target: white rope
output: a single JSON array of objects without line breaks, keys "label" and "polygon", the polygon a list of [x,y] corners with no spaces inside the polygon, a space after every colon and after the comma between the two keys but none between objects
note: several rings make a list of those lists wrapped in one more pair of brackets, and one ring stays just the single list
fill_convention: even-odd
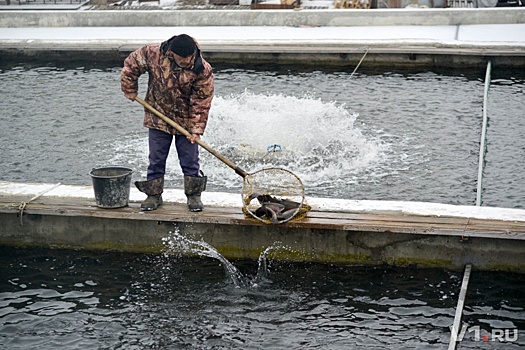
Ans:
[{"label": "white rope", "polygon": [[22,226],[23,224],[23,214],[25,209],[27,205],[28,204],[34,200],[38,199],[41,196],[51,191],[61,185],[61,183],[58,183],[38,194],[33,197],[28,201],[27,202],[23,201],[21,203],[19,206],[19,212],[20,222]]}]

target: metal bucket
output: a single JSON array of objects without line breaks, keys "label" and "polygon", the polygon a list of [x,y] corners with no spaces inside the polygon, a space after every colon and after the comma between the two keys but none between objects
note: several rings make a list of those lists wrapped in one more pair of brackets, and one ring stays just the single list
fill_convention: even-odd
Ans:
[{"label": "metal bucket", "polygon": [[97,206],[101,208],[118,208],[127,206],[129,202],[131,177],[132,173],[132,169],[121,167],[105,167],[93,169],[89,174],[92,178],[94,191]]}]

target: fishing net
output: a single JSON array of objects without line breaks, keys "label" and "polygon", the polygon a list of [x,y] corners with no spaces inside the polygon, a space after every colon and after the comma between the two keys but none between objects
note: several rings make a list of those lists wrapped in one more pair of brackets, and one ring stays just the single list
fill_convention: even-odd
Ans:
[{"label": "fishing net", "polygon": [[242,195],[243,203],[243,211],[246,216],[263,222],[269,224],[278,224],[305,217],[307,213],[311,208],[307,203],[305,198],[304,187],[301,180],[294,174],[287,170],[280,168],[270,168],[257,171],[244,177],[243,191]]}]

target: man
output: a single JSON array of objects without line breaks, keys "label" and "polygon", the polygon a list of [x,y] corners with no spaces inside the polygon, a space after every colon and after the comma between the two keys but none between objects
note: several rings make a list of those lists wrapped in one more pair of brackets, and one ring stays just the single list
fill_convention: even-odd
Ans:
[{"label": "man", "polygon": [[174,137],[180,165],[184,176],[184,188],[187,199],[187,204],[190,211],[200,211],[204,209],[200,197],[206,186],[207,178],[200,169],[198,144],[196,142],[204,132],[214,92],[214,80],[211,65],[203,59],[198,43],[194,38],[182,33],[160,44],[151,44],[144,46],[133,52],[125,59],[121,75],[121,89],[127,99],[134,100],[138,95],[138,80],[141,74],[148,72],[149,80],[145,100],[155,108],[187,130],[192,136],[187,138],[178,132],[171,126],[146,109],[145,111],[144,126],[149,128],[149,165],[147,171],[147,181],[135,181],[136,187],[148,196],[141,206],[141,210],[154,210],[162,204],[162,196],[167,157]]}]

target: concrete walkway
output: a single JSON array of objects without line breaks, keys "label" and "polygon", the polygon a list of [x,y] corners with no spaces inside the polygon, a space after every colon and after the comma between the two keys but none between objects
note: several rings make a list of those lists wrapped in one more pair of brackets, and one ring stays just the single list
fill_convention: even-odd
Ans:
[{"label": "concrete walkway", "polygon": [[488,9],[428,9],[364,10],[218,10],[200,11],[196,10],[120,11],[0,11],[0,52],[21,53],[27,52],[56,50],[69,51],[103,51],[120,52],[123,57],[130,51],[146,43],[163,41],[177,33],[186,33],[197,38],[206,52],[230,54],[226,59],[241,58],[241,54],[289,54],[288,60],[298,59],[307,60],[311,54],[329,54],[328,60],[332,60],[343,54],[355,54],[354,60],[360,58],[366,50],[375,55],[386,55],[383,60],[395,62],[389,55],[402,54],[414,61],[414,55],[477,56],[506,57],[506,61],[518,59],[514,65],[524,64],[525,48],[525,8],[492,8]]},{"label": "concrete walkway", "polygon": [[169,231],[175,228],[184,236],[203,240],[214,247],[228,259],[257,259],[262,251],[276,242],[293,248],[274,257],[280,260],[311,261],[329,263],[434,267],[461,270],[466,263],[475,263],[476,269],[521,272],[525,271],[523,256],[525,248],[525,210],[498,208],[448,205],[433,203],[386,201],[359,201],[316,198],[307,198],[312,209],[306,216],[278,225],[265,224],[245,216],[241,210],[241,199],[238,194],[203,192],[204,211],[198,213],[188,212],[182,190],[169,189],[164,192],[165,204],[153,212],[140,212],[139,203],[146,196],[132,188],[129,206],[115,209],[104,209],[96,207],[93,187],[44,184],[20,184],[0,181],[0,245],[59,247],[73,249],[95,249],[160,253],[164,247],[163,240]]},{"label": "concrete walkway", "polygon": [[260,27],[244,26],[210,26],[202,27],[186,26],[170,27],[166,26],[146,27],[139,26],[119,27],[68,27],[2,28],[0,32],[1,43],[38,41],[53,43],[80,43],[92,46],[104,43],[113,43],[118,44],[162,41],[178,33],[187,33],[196,37],[202,43],[213,45],[267,45],[287,43],[292,46],[300,44],[320,46],[350,44],[391,46],[400,49],[404,47],[427,46],[436,48],[440,45],[454,45],[459,49],[463,47],[484,47],[525,49],[525,24],[485,24],[487,25],[431,26],[383,26],[315,27],[267,26]]}]

